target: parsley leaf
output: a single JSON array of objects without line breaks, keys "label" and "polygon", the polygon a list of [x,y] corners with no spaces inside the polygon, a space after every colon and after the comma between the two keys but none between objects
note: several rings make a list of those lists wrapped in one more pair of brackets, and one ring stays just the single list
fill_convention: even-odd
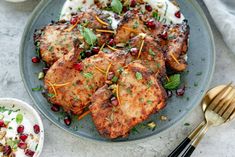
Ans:
[{"label": "parsley leaf", "polygon": [[121,4],[120,0],[112,0],[111,4],[112,10],[116,13],[120,14],[122,11],[122,7],[123,9],[122,2]]},{"label": "parsley leaf", "polygon": [[169,77],[169,81],[168,81],[164,84],[164,88],[171,90],[176,89],[180,84],[180,74],[176,74],[174,75],[173,75]]},{"label": "parsley leaf", "polygon": [[17,124],[21,124],[23,120],[23,115],[19,113],[18,115],[17,113],[16,120]]},{"label": "parsley leaf", "polygon": [[157,55],[152,51],[151,47],[149,50],[149,54],[152,56],[153,56]]},{"label": "parsley leaf", "polygon": [[87,73],[85,73],[82,75],[86,78],[91,79],[93,76],[93,74],[89,72]]},{"label": "parsley leaf", "polygon": [[140,72],[136,72],[136,74],[135,75],[137,80],[141,80],[142,78],[142,74]]}]

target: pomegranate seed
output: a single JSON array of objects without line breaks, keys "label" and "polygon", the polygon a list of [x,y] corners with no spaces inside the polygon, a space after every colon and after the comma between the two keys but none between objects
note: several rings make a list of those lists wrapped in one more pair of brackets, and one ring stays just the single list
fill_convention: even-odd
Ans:
[{"label": "pomegranate seed", "polygon": [[22,149],[26,149],[27,148],[27,144],[24,142],[19,142],[18,145],[18,147]]},{"label": "pomegranate seed", "polygon": [[70,116],[65,116],[64,121],[64,122],[68,127],[71,123],[71,119]]},{"label": "pomegranate seed", "polygon": [[146,10],[150,12],[152,11],[152,9],[151,5],[147,4],[146,3],[145,8]]},{"label": "pomegranate seed", "polygon": [[34,157],[32,156],[36,153],[34,151],[27,149],[25,151],[25,155],[29,157]]},{"label": "pomegranate seed", "polygon": [[12,151],[11,147],[8,145],[7,145],[3,147],[3,155],[6,156],[10,155]]},{"label": "pomegranate seed", "polygon": [[111,103],[113,106],[117,106],[118,104],[118,102],[116,97],[112,97],[111,99]]},{"label": "pomegranate seed", "polygon": [[175,13],[175,15],[177,18],[181,18],[181,13],[182,12],[178,11]]},{"label": "pomegranate seed", "polygon": [[5,124],[3,120],[0,120],[0,127],[5,127]]},{"label": "pomegranate seed", "polygon": [[109,72],[108,75],[107,80],[112,80],[112,79],[114,76],[115,75],[114,72]]},{"label": "pomegranate seed", "polygon": [[95,54],[99,53],[100,49],[99,47],[93,47],[92,52]]},{"label": "pomegranate seed", "polygon": [[79,71],[82,71],[83,68],[82,63],[75,63],[73,67],[75,67],[73,68]]},{"label": "pomegranate seed", "polygon": [[147,21],[146,23],[147,27],[152,28],[150,29],[154,29],[156,26],[155,22],[153,21],[155,20],[150,19],[152,20]]},{"label": "pomegranate seed", "polygon": [[20,141],[21,139],[24,143],[25,142],[28,136],[27,134],[24,134],[20,135],[19,139],[20,137]]},{"label": "pomegranate seed", "polygon": [[166,40],[168,38],[168,34],[165,30],[160,36],[161,38]]},{"label": "pomegranate seed", "polygon": [[40,132],[40,128],[39,125],[35,124],[33,127],[35,133],[38,134]]},{"label": "pomegranate seed", "polygon": [[131,48],[130,51],[131,55],[134,56],[138,54],[138,49],[136,48]]},{"label": "pomegranate seed", "polygon": [[130,7],[135,7],[137,3],[136,0],[131,0],[130,3]]},{"label": "pomegranate seed", "polygon": [[167,92],[167,96],[168,98],[172,97],[173,94],[172,91],[168,90]]},{"label": "pomegranate seed", "polygon": [[73,17],[70,21],[71,24],[74,25],[77,23],[78,17]]},{"label": "pomegranate seed", "polygon": [[176,90],[177,97],[178,96],[183,96],[185,92],[185,86],[182,87]]},{"label": "pomegranate seed", "polygon": [[89,50],[88,49],[85,53],[86,57],[88,57],[92,56],[92,52]]},{"label": "pomegranate seed", "polygon": [[60,108],[59,106],[54,104],[54,105],[51,106],[51,110],[55,112],[57,112],[61,109]]},{"label": "pomegranate seed", "polygon": [[39,63],[40,61],[39,57],[35,56],[36,57],[32,57],[32,62],[35,63]]},{"label": "pomegranate seed", "polygon": [[122,10],[123,13],[124,11],[124,13],[128,11],[128,7],[126,6],[124,6]]},{"label": "pomegranate seed", "polygon": [[24,126],[23,125],[19,125],[17,129],[17,132],[21,134],[24,132]]},{"label": "pomegranate seed", "polygon": [[46,67],[44,68],[43,69],[44,74],[46,74],[49,69],[49,68]]},{"label": "pomegranate seed", "polygon": [[107,43],[111,46],[114,46],[115,44],[114,39],[109,39],[111,40]]}]

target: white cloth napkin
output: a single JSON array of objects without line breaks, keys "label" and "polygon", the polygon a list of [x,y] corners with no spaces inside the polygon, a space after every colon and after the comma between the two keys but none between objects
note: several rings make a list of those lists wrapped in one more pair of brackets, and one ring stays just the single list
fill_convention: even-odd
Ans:
[{"label": "white cloth napkin", "polygon": [[235,53],[235,0],[204,0],[205,3],[217,27],[221,33],[224,39],[224,40],[230,49]]}]

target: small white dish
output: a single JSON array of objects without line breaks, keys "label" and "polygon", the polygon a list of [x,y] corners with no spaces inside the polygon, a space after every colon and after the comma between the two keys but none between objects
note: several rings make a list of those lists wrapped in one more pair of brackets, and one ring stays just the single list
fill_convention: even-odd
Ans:
[{"label": "small white dish", "polygon": [[42,151],[44,140],[44,130],[42,121],[39,115],[35,109],[27,103],[23,101],[13,98],[0,98],[0,107],[2,108],[6,107],[5,108],[9,109],[16,111],[16,110],[20,110],[21,113],[23,113],[23,115],[25,118],[26,120],[27,118],[29,123],[26,124],[32,124],[32,126],[25,126],[25,129],[30,127],[31,130],[36,123],[40,128],[40,132],[38,135],[38,142],[36,148],[37,146],[35,153],[33,157],[39,157]]}]

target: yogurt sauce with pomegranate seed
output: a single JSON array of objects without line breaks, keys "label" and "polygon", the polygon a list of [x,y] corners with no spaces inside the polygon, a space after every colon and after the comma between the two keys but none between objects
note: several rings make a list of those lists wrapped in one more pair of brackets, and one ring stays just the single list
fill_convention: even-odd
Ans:
[{"label": "yogurt sauce with pomegranate seed", "polygon": [[[5,126],[0,126],[0,144],[5,145],[10,145],[12,150],[12,153],[14,153],[16,157],[26,157],[25,152],[28,149],[34,152],[38,151],[37,150],[37,145],[38,147],[40,133],[38,134],[35,133],[33,127],[37,122],[36,122],[34,117],[30,114],[25,113],[19,109],[17,109],[13,107],[7,108],[3,106],[4,107],[0,107],[0,122],[4,122]],[[23,141],[20,140],[20,133],[16,132],[19,125],[24,125],[24,131],[22,132],[28,136],[26,140],[24,142],[25,143],[27,144],[27,148],[25,150],[18,147],[19,142],[23,142]],[[0,156],[3,156],[3,152],[0,152]]]},{"label": "yogurt sauce with pomegranate seed", "polygon": [[[184,17],[182,13],[178,13],[180,14],[180,17],[176,17],[175,14],[176,13],[180,10],[180,8],[173,4],[171,1],[167,0],[145,0],[143,1],[149,4],[150,4],[153,9],[157,9],[160,16],[160,21],[167,24],[171,23],[175,24],[180,23],[182,23],[185,18]],[[64,5],[62,9],[61,15],[61,19],[69,20],[71,17],[71,13],[75,13],[81,10],[82,11],[83,11],[90,7],[95,5],[94,2],[94,0],[88,0],[84,1],[80,0],[67,0]],[[113,29],[116,29],[119,21],[115,20],[114,16],[112,12],[107,12],[106,10],[106,13],[110,13],[113,22],[112,27],[113,25]],[[105,5],[110,1],[108,0],[101,0],[100,3],[104,5]],[[145,5],[143,3],[142,7],[143,9]]]}]

